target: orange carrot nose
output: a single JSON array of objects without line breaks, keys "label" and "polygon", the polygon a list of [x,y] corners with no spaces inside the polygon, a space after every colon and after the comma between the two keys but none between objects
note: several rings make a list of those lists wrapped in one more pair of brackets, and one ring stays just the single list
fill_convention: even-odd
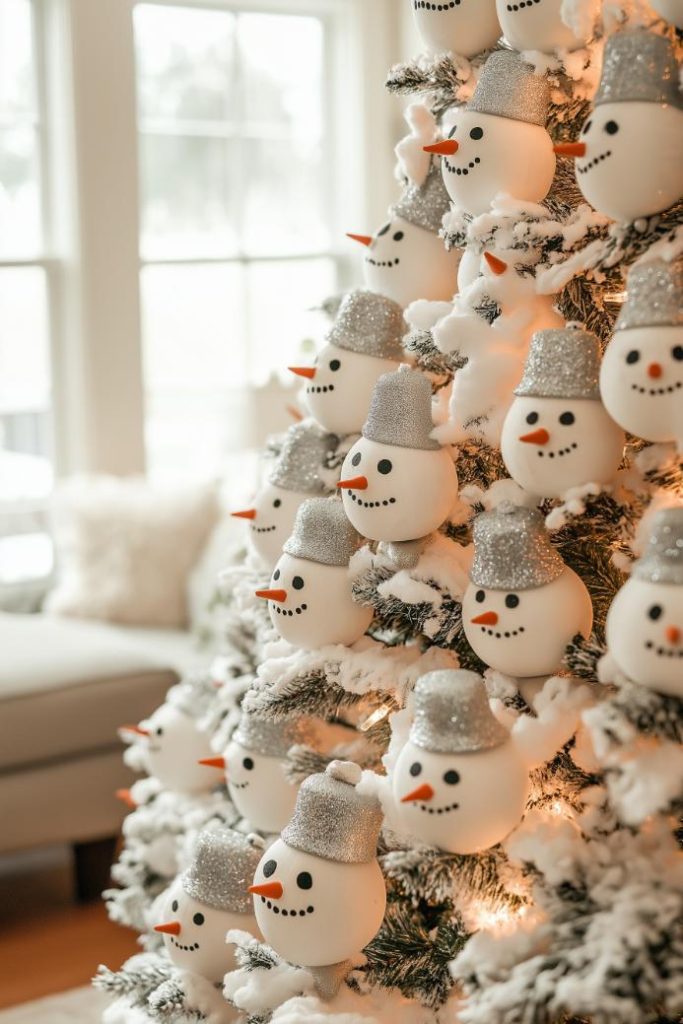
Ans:
[{"label": "orange carrot nose", "polygon": [[346,233],[346,237],[347,237],[360,243],[365,246],[369,246],[372,244],[373,238],[372,236],[363,235],[351,233]]},{"label": "orange carrot nose", "polygon": [[487,251],[484,252],[484,257],[491,271],[498,276],[500,276],[506,272],[508,268],[508,263],[500,259],[493,254]]},{"label": "orange carrot nose", "polygon": [[448,139],[422,147],[425,152],[438,154],[441,155],[453,155],[459,150],[459,143],[454,139]]},{"label": "orange carrot nose", "polygon": [[560,156],[579,157],[585,156],[586,150],[586,144],[582,142],[565,142],[555,144],[553,148],[555,153]]},{"label": "orange carrot nose", "polygon": [[225,769],[225,757],[214,757],[212,758],[206,758],[198,760],[198,764],[215,768]]},{"label": "orange carrot nose", "polygon": [[657,379],[662,376],[663,370],[661,364],[657,363],[652,363],[648,365],[647,370],[648,376],[652,378]]},{"label": "orange carrot nose", "polygon": [[274,881],[256,885],[249,886],[248,891],[253,894],[277,900],[281,898],[283,894],[283,889],[282,884],[278,881]]},{"label": "orange carrot nose", "polygon": [[665,630],[665,635],[668,642],[672,644],[677,644],[680,642],[682,634],[680,629],[675,626],[667,626]]},{"label": "orange carrot nose", "polygon": [[137,804],[132,797],[130,789],[123,788],[115,790],[115,797],[126,805],[129,809],[133,810],[137,808]]},{"label": "orange carrot nose", "polygon": [[289,371],[301,377],[309,379],[313,379],[316,374],[316,368],[312,367],[293,367],[288,367]]},{"label": "orange carrot nose", "polygon": [[263,599],[275,601],[279,603],[285,602],[287,598],[287,591],[283,589],[268,589],[266,590],[260,590],[255,592],[255,596]]},{"label": "orange carrot nose", "polygon": [[485,625],[496,625],[498,621],[498,614],[492,611],[489,611],[481,614],[471,619],[471,623]]},{"label": "orange carrot nose", "polygon": [[157,932],[176,936],[180,934],[181,930],[181,926],[179,922],[172,922],[154,926],[154,930]]},{"label": "orange carrot nose", "polygon": [[431,785],[427,783],[424,783],[412,791],[401,798],[401,802],[429,801],[434,795],[434,791]]},{"label": "orange carrot nose", "polygon": [[548,431],[544,428],[539,428],[539,429],[519,437],[520,441],[527,443],[539,445],[543,445],[547,444],[550,438]]},{"label": "orange carrot nose", "polygon": [[360,476],[340,481],[336,485],[338,489],[363,490],[368,487],[368,482],[366,476]]},{"label": "orange carrot nose", "polygon": [[126,724],[120,727],[120,731],[132,732],[137,735],[144,736],[149,736],[150,734],[149,730],[143,728],[138,725]]},{"label": "orange carrot nose", "polygon": [[247,510],[237,511],[230,514],[234,517],[252,520],[256,518],[257,513],[256,509],[249,509]]}]

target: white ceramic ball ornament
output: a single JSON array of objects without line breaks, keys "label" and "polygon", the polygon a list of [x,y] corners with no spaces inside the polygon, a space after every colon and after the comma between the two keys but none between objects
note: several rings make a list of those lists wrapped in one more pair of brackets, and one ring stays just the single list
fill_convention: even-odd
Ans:
[{"label": "white ceramic ball ornament", "polygon": [[600,8],[600,0],[584,0],[581,11],[581,23],[577,30],[563,19],[568,7],[566,0],[529,0],[522,2],[511,0],[496,0],[497,11],[504,38],[517,51],[538,51],[549,54],[561,50],[574,50],[586,45],[592,35],[592,30]]},{"label": "white ceramic ball ornament", "polygon": [[528,771],[522,756],[504,728],[492,715],[482,678],[473,672],[445,670],[429,673],[417,681],[414,699],[414,719],[409,739],[399,754],[392,776],[392,788],[399,818],[406,831],[430,845],[451,853],[472,854],[488,849],[504,839],[522,820],[529,788]]},{"label": "white ceramic ball ornament", "polygon": [[416,26],[424,44],[430,52],[437,54],[448,52],[470,58],[495,45],[501,34],[495,0],[478,0],[474,3],[469,0],[450,0],[440,3],[429,0],[411,0]]},{"label": "white ceramic ball ornament", "polygon": [[144,722],[140,730],[147,737],[144,758],[148,773],[157,779],[164,789],[179,793],[196,794],[209,791],[217,782],[198,764],[201,759],[211,755],[209,736],[199,728],[194,715],[168,701],[158,708],[150,718]]},{"label": "white ceramic ball ornament", "polygon": [[635,565],[631,576],[617,594],[610,608],[606,623],[606,635],[609,652],[621,671],[632,681],[665,695],[683,698],[683,507],[664,509],[654,516],[648,546],[644,555]]},{"label": "white ceramic ball ornament", "polygon": [[683,0],[650,0],[652,8],[668,22],[680,29],[683,29]]},{"label": "white ceramic ball ornament", "polygon": [[235,517],[249,520],[249,536],[250,544],[265,564],[271,566],[276,562],[281,552],[283,544],[291,532],[295,516],[299,507],[310,495],[302,491],[289,490],[271,483],[265,483],[257,494],[252,508],[232,513]]},{"label": "white ceramic ball ornament", "polygon": [[566,565],[549,543],[541,514],[534,510],[503,503],[493,511],[479,515],[474,524],[474,560],[462,604],[463,628],[469,644],[481,660],[491,668],[519,679],[552,674],[560,667],[567,645],[578,634],[589,637],[593,616],[590,595],[581,579]]}]

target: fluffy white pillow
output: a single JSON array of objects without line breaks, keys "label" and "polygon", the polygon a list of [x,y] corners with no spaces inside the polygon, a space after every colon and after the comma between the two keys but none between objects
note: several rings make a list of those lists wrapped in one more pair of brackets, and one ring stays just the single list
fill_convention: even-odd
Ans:
[{"label": "fluffy white pillow", "polygon": [[187,580],[220,514],[215,486],[157,487],[140,478],[97,477],[73,478],[58,489],[54,503],[54,529],[59,584],[47,597],[46,610],[58,614],[111,621],[128,625],[183,628],[188,624]]}]

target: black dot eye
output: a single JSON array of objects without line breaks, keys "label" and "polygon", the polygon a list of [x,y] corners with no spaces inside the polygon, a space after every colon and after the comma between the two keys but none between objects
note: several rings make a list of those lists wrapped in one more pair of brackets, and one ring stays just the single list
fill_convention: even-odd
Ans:
[{"label": "black dot eye", "polygon": [[526,420],[527,424],[532,425],[538,422],[539,416],[538,412],[531,412],[527,415]]},{"label": "black dot eye", "polygon": [[613,120],[608,120],[604,126],[604,129],[608,134],[613,135],[617,133],[619,129],[618,123]]},{"label": "black dot eye", "polygon": [[391,461],[387,459],[383,459],[378,462],[377,468],[380,474],[387,475],[392,471],[393,465]]},{"label": "black dot eye", "polygon": [[627,364],[634,364],[638,362],[640,358],[640,352],[637,350],[630,350],[626,356],[626,360]]},{"label": "black dot eye", "polygon": [[452,769],[446,772],[443,777],[444,782],[450,785],[457,784],[460,780],[459,774],[456,770]]},{"label": "black dot eye", "polygon": [[193,919],[193,923],[198,926],[204,925],[205,918],[203,914],[198,912],[199,913],[194,914]]},{"label": "black dot eye", "polygon": [[672,348],[672,355],[675,360],[679,361],[683,360],[683,346],[679,345]]},{"label": "black dot eye", "polygon": [[279,569],[276,569],[273,574],[273,580],[279,580],[281,574]]},{"label": "black dot eye", "polygon": [[390,227],[390,223],[388,223],[380,229],[377,233],[377,237],[380,237],[384,235],[389,231]]},{"label": "black dot eye", "polygon": [[178,901],[174,900],[172,903],[171,907],[173,912],[177,912],[179,905]]},{"label": "black dot eye", "polygon": [[305,871],[298,874],[296,879],[298,887],[304,890],[309,890],[312,886],[313,882],[311,874]]},{"label": "black dot eye", "polygon": [[588,132],[590,129],[592,125],[592,120],[589,119],[585,124],[582,130],[584,134]]},{"label": "black dot eye", "polygon": [[160,737],[163,733],[163,728],[161,727],[157,727],[156,731],[156,735]]},{"label": "black dot eye", "polygon": [[303,578],[299,576],[295,576],[292,581],[292,585],[295,590],[301,590],[304,586],[304,582]]},{"label": "black dot eye", "polygon": [[422,766],[420,762],[414,762],[410,767],[409,771],[411,776],[415,777],[419,776],[422,770]]},{"label": "black dot eye", "polygon": [[575,420],[575,415],[568,411],[563,413],[559,416],[559,420],[560,424],[568,426],[574,424]]},{"label": "black dot eye", "polygon": [[404,232],[402,231],[397,231],[393,236],[393,240],[397,242],[403,240],[404,236]]},{"label": "black dot eye", "polygon": [[457,126],[453,126],[451,130],[449,131],[448,138],[453,138],[457,130]]},{"label": "black dot eye", "polygon": [[518,607],[520,600],[517,594],[508,594],[505,599],[505,604],[507,608],[512,609]]},{"label": "black dot eye", "polygon": [[254,763],[253,759],[249,757],[244,757],[242,764],[245,769],[251,771],[254,767]]},{"label": "black dot eye", "polygon": [[648,611],[648,615],[651,620],[655,621],[659,619],[663,613],[663,609],[661,605],[656,604],[651,607]]},{"label": "black dot eye", "polygon": [[484,133],[482,128],[477,126],[471,129],[469,134],[471,139],[477,141],[482,138]]},{"label": "black dot eye", "polygon": [[275,860],[271,859],[266,862],[263,867],[263,875],[267,878],[273,875],[276,869],[277,865]]},{"label": "black dot eye", "polygon": [[332,359],[329,364],[329,368],[334,372],[338,371],[341,365],[340,360],[336,359]]},{"label": "black dot eye", "polygon": [[282,503],[281,499],[278,498],[273,501],[273,506],[274,508],[278,508],[280,507]]},{"label": "black dot eye", "polygon": [[484,590],[478,590],[475,595],[475,600],[479,603],[484,602],[486,595]]},{"label": "black dot eye", "polygon": [[355,467],[359,465],[361,461],[361,454],[362,453],[358,452],[352,457],[351,464]]}]

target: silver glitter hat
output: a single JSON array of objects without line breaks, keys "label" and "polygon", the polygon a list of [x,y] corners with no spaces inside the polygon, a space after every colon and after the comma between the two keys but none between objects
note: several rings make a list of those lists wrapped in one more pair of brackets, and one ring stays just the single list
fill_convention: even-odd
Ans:
[{"label": "silver glitter hat", "polygon": [[533,335],[521,381],[514,393],[518,396],[557,398],[600,399],[599,380],[601,354],[598,340],[594,334],[574,328],[540,330]]},{"label": "silver glitter hat", "polygon": [[276,720],[263,718],[250,711],[243,709],[239,723],[231,738],[242,746],[262,756],[280,758],[285,757],[293,745],[305,742],[311,738],[312,732],[310,721],[299,717],[290,719]]},{"label": "silver glitter hat", "polygon": [[501,745],[509,739],[509,733],[497,720],[491,710],[482,677],[474,672],[462,670],[437,670],[422,676],[416,683],[414,694],[414,717],[410,733],[410,740],[419,748],[436,753],[464,753],[485,750]]},{"label": "silver glitter hat", "polygon": [[482,513],[475,519],[473,531],[474,545],[474,557],[469,579],[477,586],[497,590],[525,590],[546,585],[559,577],[565,568],[563,560],[550,544],[542,515],[537,510],[515,505],[509,502],[501,502],[494,511]]},{"label": "silver glitter hat", "polygon": [[402,195],[398,201],[391,209],[391,214],[437,235],[441,229],[444,215],[450,211],[450,198],[446,189],[439,161],[432,159],[427,176],[421,185],[408,182]]},{"label": "silver glitter hat", "polygon": [[632,574],[635,578],[655,583],[683,585],[683,507],[674,507],[661,510],[654,515],[647,548],[643,557],[635,563]]},{"label": "silver glitter hat", "polygon": [[247,835],[228,829],[207,830],[199,834],[194,848],[192,864],[180,879],[185,892],[200,903],[217,910],[245,914],[252,912],[253,902],[248,890],[264,850],[264,840],[254,834]]},{"label": "silver glitter hat", "polygon": [[342,501],[337,498],[316,498],[304,501],[297,511],[292,533],[283,546],[283,551],[292,556],[331,566],[347,566],[352,556],[365,541],[350,523],[344,511]]},{"label": "silver glitter hat", "polygon": [[374,388],[367,419],[362,429],[362,434],[366,439],[390,445],[415,449],[436,450],[442,446],[430,436],[434,428],[431,409],[431,386],[428,379],[419,371],[403,366],[398,371],[381,375]]},{"label": "silver glitter hat", "polygon": [[321,472],[324,467],[325,457],[338,441],[334,436],[321,430],[316,424],[309,421],[295,424],[288,429],[280,452],[268,478],[270,483],[292,491],[315,494],[325,494],[329,489],[322,478]]},{"label": "silver glitter hat", "polygon": [[622,307],[614,330],[624,330],[645,327],[668,326],[683,326],[683,263],[673,264],[658,259],[632,267],[627,278],[627,300]]},{"label": "silver glitter hat", "polygon": [[366,290],[357,290],[346,295],[341,304],[334,324],[324,340],[346,350],[381,359],[393,359],[400,363],[405,357],[402,340],[408,329],[403,316],[402,308],[393,300]]},{"label": "silver glitter hat", "polygon": [[491,54],[485,62],[471,100],[465,105],[465,110],[488,114],[539,125],[545,128],[548,116],[550,100],[550,86],[545,76],[535,74],[532,66],[523,61],[517,52],[510,50],[500,50]]},{"label": "silver glitter hat", "polygon": [[359,792],[356,787],[361,777],[361,768],[350,762],[332,761],[324,772],[309,776],[301,785],[292,819],[281,833],[282,840],[292,848],[333,861],[352,864],[368,863],[376,857],[377,842],[383,816],[379,801],[372,795]]},{"label": "silver glitter hat", "polygon": [[670,105],[683,109],[683,94],[680,89],[677,63],[671,42],[664,37],[640,28],[618,32],[609,37],[605,46],[601,79],[594,101],[594,105],[623,102],[645,102]]}]

